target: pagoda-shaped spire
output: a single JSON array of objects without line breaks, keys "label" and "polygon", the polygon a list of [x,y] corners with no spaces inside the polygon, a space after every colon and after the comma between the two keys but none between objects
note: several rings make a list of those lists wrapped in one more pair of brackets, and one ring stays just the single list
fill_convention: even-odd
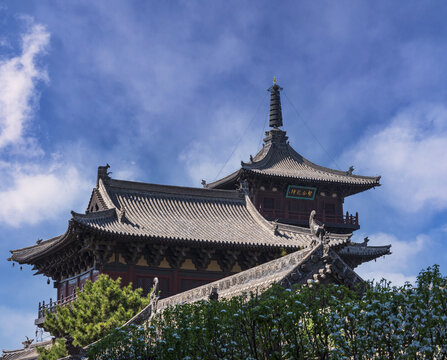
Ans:
[{"label": "pagoda-shaped spire", "polygon": [[280,96],[280,92],[282,89],[276,82],[276,77],[274,77],[274,83],[268,90],[271,94],[270,103],[269,126],[275,129],[283,125],[282,118],[281,101]]}]

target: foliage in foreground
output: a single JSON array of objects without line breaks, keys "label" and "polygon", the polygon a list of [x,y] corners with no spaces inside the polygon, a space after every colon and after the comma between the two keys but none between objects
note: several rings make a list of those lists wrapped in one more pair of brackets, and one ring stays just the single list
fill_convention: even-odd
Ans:
[{"label": "foliage in foreground", "polygon": [[39,360],[55,360],[59,359],[68,355],[65,345],[65,339],[56,339],[54,343],[52,344],[51,348],[46,348],[42,346],[36,348],[39,355]]},{"label": "foliage in foreground", "polygon": [[55,313],[46,312],[44,324],[44,328],[57,338],[61,338],[70,335],[73,339],[73,345],[85,346],[103,337],[112,329],[123,324],[149,303],[149,297],[142,297],[142,289],[133,290],[131,284],[125,287],[121,288],[121,279],[114,280],[106,275],[101,275],[94,283],[87,281],[84,286],[83,291],[78,293],[77,299],[69,305],[58,307]]},{"label": "foliage in foreground", "polygon": [[172,307],[155,316],[146,327],[131,326],[125,329],[116,329],[89,349],[89,360],[150,359],[357,359],[447,359],[447,278],[441,276],[438,266],[434,267],[420,273],[414,287],[409,284],[399,287],[391,287],[389,283],[383,281],[370,287],[364,294],[360,295],[342,286],[333,285],[317,288],[300,287],[293,290],[274,287],[262,295],[253,295],[249,298],[240,297],[227,300],[203,302]]}]

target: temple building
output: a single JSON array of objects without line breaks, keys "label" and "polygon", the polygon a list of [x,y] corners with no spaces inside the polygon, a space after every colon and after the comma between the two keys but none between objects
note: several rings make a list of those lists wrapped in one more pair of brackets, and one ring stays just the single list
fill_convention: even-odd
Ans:
[{"label": "temple building", "polygon": [[283,125],[280,95],[281,88],[276,83],[268,90],[271,92],[269,122],[271,130],[267,132],[262,149],[247,163],[242,162],[240,169],[225,177],[208,185],[207,188],[224,189],[234,189],[243,178],[249,182],[250,198],[256,208],[266,219],[301,226],[307,226],[311,210],[316,210],[317,218],[326,225],[326,229],[339,233],[349,233],[360,228],[358,214],[351,214],[342,210],[345,197],[379,186],[380,177],[353,175],[353,166],[347,171],[334,170],[314,164],[299,154],[290,146],[286,132],[280,129]]},{"label": "temple building", "polygon": [[238,170],[219,180],[199,188],[161,185],[113,179],[108,172],[109,166],[99,166],[96,185],[93,190],[84,214],[72,212],[66,233],[22,249],[12,250],[10,260],[22,264],[30,264],[36,272],[53,280],[58,299],[40,303],[36,325],[43,323],[43,310],[72,301],[87,279],[94,281],[101,272],[115,278],[121,277],[125,286],[130,282],[148,292],[155,277],[159,279],[160,295],[166,304],[204,297],[211,291],[207,284],[217,284],[218,288],[228,294],[240,293],[243,284],[248,284],[245,289],[264,287],[274,282],[287,285],[312,281],[341,283],[351,286],[363,282],[353,269],[360,264],[390,253],[390,246],[369,246],[366,240],[358,244],[351,240],[353,231],[359,229],[359,216],[344,211],[343,204],[346,197],[380,185],[380,177],[354,175],[351,169],[347,171],[334,170],[317,165],[304,158],[290,146],[286,132],[280,129],[283,125],[280,97],[280,87],[275,83],[270,89],[270,129],[266,134],[262,149]]}]

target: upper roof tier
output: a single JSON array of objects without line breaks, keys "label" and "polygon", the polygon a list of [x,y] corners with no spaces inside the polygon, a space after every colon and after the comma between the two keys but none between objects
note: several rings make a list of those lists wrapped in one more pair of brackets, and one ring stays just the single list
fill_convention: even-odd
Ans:
[{"label": "upper roof tier", "polygon": [[306,183],[329,183],[345,187],[346,196],[360,192],[376,186],[380,186],[380,176],[363,176],[351,174],[353,169],[346,171],[336,170],[317,165],[306,159],[292,148],[287,140],[286,132],[278,128],[283,126],[280,97],[280,92],[281,88],[276,83],[268,90],[271,92],[270,111],[270,124],[271,130],[267,132],[262,149],[247,163],[241,161],[241,168],[228,176],[207,185],[210,188],[220,188],[225,187],[239,180],[244,174],[249,173],[268,177],[285,178]]}]

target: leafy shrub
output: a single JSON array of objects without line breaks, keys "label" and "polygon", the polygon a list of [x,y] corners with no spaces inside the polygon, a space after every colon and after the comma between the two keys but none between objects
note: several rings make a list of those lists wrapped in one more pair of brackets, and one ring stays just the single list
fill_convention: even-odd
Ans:
[{"label": "leafy shrub", "polygon": [[414,287],[409,284],[399,287],[392,287],[385,281],[372,285],[361,295],[342,286],[332,285],[310,289],[302,286],[292,290],[275,286],[260,295],[254,294],[244,297],[186,304],[168,308],[154,316],[144,328],[134,326],[124,329],[116,329],[103,339],[89,348],[89,360],[150,359],[358,359],[447,359],[447,278],[441,276],[438,266],[422,271]]}]

